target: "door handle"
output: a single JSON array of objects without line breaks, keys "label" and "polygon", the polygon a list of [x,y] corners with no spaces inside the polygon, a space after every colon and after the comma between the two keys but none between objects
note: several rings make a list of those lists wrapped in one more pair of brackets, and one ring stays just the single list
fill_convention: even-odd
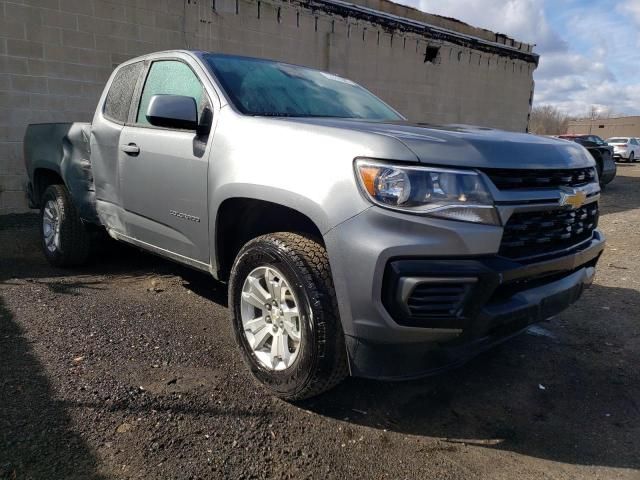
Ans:
[{"label": "door handle", "polygon": [[140,152],[140,148],[134,143],[130,143],[126,145],[123,145],[121,148],[123,152],[131,156],[137,156]]}]

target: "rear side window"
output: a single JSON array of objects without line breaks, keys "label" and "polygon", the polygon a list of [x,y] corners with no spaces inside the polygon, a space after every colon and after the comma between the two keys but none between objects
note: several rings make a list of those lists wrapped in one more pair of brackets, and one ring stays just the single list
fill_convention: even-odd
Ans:
[{"label": "rear side window", "polygon": [[103,112],[106,117],[116,122],[124,124],[128,120],[128,115],[137,81],[143,69],[143,62],[137,62],[121,67],[118,71],[111,85],[104,104]]},{"label": "rear side window", "polygon": [[199,116],[206,102],[206,98],[202,84],[189,66],[179,61],[168,60],[154,62],[151,67],[145,83],[137,114],[136,123],[142,125],[149,125],[146,115],[149,103],[153,95],[159,95],[164,94],[188,96],[194,98],[199,111]]}]

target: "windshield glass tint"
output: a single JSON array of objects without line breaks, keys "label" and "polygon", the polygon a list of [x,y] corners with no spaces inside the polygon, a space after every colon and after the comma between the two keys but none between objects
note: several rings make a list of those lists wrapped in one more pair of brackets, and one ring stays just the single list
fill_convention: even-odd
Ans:
[{"label": "windshield glass tint", "polygon": [[607,143],[627,143],[628,139],[626,138],[611,138],[607,140]]},{"label": "windshield glass tint", "polygon": [[402,120],[395,112],[375,96],[352,81],[327,73],[307,68],[265,60],[218,55],[206,55],[205,57],[210,67],[235,106],[244,114],[266,116],[321,117],[334,117],[376,120]]}]

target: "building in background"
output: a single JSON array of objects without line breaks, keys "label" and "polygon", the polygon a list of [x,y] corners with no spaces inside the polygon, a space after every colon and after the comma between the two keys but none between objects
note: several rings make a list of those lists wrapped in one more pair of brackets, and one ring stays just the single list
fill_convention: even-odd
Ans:
[{"label": "building in background", "polygon": [[605,139],[618,136],[636,137],[640,137],[640,116],[628,116],[626,117],[618,117],[594,119],[581,119],[569,121],[568,130],[568,134],[593,134]]},{"label": "building in background", "polygon": [[0,0],[0,214],[26,210],[24,187],[25,181],[21,143],[27,123],[45,122],[90,121],[101,91],[113,68],[129,58],[159,50],[188,48],[269,58],[320,68],[348,77],[366,86],[413,121],[437,123],[467,123],[522,131],[526,131],[533,92],[533,73],[539,60],[531,45],[520,43],[504,35],[473,27],[455,20],[428,14],[384,0],[356,0],[359,5],[333,0]]}]

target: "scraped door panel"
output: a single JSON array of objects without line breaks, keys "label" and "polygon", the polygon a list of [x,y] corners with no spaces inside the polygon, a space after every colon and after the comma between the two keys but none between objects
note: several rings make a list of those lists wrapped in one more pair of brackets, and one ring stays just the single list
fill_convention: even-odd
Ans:
[{"label": "scraped door panel", "polygon": [[125,233],[125,228],[121,203],[119,179],[119,149],[120,137],[125,124],[128,120],[130,108],[134,97],[134,92],[144,70],[144,63],[140,61],[122,66],[114,72],[104,99],[104,103],[99,104],[92,123],[90,144],[91,148],[91,166],[94,180],[97,212],[101,222],[111,231]]}]

